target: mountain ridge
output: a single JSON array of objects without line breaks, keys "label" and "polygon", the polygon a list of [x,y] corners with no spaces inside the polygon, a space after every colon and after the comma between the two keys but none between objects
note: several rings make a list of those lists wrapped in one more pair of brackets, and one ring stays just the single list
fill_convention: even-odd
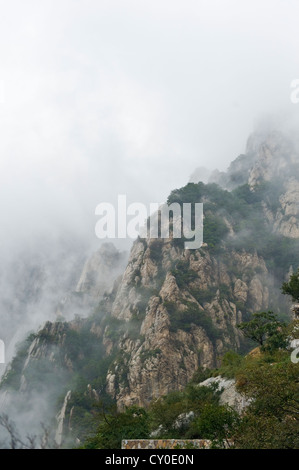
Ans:
[{"label": "mountain ridge", "polygon": [[[22,360],[17,361],[18,368],[12,363],[1,384],[2,391],[11,388],[13,375],[14,392],[18,397],[32,394],[43,376],[37,365],[41,359],[47,364],[50,378],[56,383],[58,377],[62,377],[60,387],[53,387],[53,397],[70,393],[65,409],[65,420],[70,423],[80,417],[79,395],[88,401],[88,386],[94,389],[99,399],[115,401],[119,409],[136,404],[145,406],[154,398],[185,387],[199,367],[213,368],[218,366],[224,353],[230,350],[243,351],[248,347],[237,325],[250,317],[253,312],[272,308],[281,315],[289,310],[290,304],[279,292],[280,284],[292,270],[297,268],[299,248],[299,206],[298,156],[291,142],[278,132],[271,132],[266,135],[252,135],[248,140],[246,153],[233,162],[226,173],[213,173],[209,183],[190,183],[169,195],[168,202],[204,202],[204,244],[199,250],[183,250],[183,239],[138,239],[134,242],[125,271],[110,290],[106,292],[91,315],[68,322],[47,323],[23,349]],[[98,297],[97,286],[86,283],[90,271],[96,272],[96,262],[86,263],[78,289],[82,294],[87,290]]]}]

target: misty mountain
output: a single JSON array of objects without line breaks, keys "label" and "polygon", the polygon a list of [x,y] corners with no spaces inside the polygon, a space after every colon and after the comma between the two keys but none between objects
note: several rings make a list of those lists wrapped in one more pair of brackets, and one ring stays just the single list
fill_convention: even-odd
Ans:
[{"label": "misty mountain", "polygon": [[[1,384],[1,411],[7,411],[18,423],[23,433],[29,427],[36,430],[40,421],[49,421],[59,440],[65,438],[68,446],[87,435],[92,425],[93,403],[115,403],[119,409],[135,404],[145,406],[154,398],[185,387],[199,368],[212,368],[218,366],[224,353],[230,350],[246,353],[250,346],[238,327],[239,323],[250,318],[253,312],[271,309],[284,318],[290,316],[290,302],[280,293],[280,286],[299,265],[299,155],[295,144],[281,132],[273,131],[250,135],[245,153],[232,162],[227,172],[213,172],[206,183],[196,180],[196,173],[185,187],[172,190],[167,203],[203,202],[204,211],[204,243],[198,250],[184,250],[184,238],[155,239],[139,238],[134,242],[127,264],[120,277],[116,278],[126,258],[109,245],[87,261],[82,271],[77,276],[78,282],[74,294],[66,294],[66,300],[58,310],[60,317],[54,322],[48,322],[23,342],[3,377]],[[74,298],[80,299],[79,305],[84,314],[69,321],[62,318],[64,311],[70,316],[76,309]],[[94,303],[85,303],[82,299],[86,294]]]},{"label": "misty mountain", "polygon": [[40,328],[45,321],[49,319],[55,321],[56,316],[55,311],[60,301],[69,291],[74,290],[78,279],[78,271],[82,271],[87,251],[87,246],[78,239],[61,238],[57,240],[45,237],[36,239],[30,244],[22,243],[15,252],[7,253],[0,266],[0,300],[1,322],[1,339],[5,342],[6,350],[6,360],[10,360],[17,342],[21,341],[28,335],[28,331]]}]

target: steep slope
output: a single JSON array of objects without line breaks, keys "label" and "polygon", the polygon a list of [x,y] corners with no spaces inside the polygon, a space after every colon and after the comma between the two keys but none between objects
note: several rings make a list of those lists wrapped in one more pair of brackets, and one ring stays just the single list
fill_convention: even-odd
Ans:
[{"label": "steep slope", "polygon": [[[23,438],[29,433],[39,435],[42,431],[40,423],[51,424],[52,429],[60,428],[63,421],[60,412],[58,421],[55,417],[69,390],[85,392],[89,383],[96,381],[97,390],[105,393],[106,374],[108,365],[104,362],[105,350],[103,345],[102,330],[99,323],[103,316],[97,309],[99,301],[111,290],[113,283],[123,269],[127,254],[117,251],[112,244],[103,244],[101,248],[86,261],[81,274],[73,273],[73,277],[77,282],[77,286],[74,290],[67,293],[55,309],[56,322],[47,321],[37,332],[29,334],[26,339],[18,344],[15,356],[7,367],[0,384],[0,414],[5,413],[17,424],[18,430]],[[0,427],[0,438],[1,446],[9,445],[7,439],[7,433]],[[61,440],[61,434],[58,429],[57,434]],[[73,318],[69,322],[66,318]]]},{"label": "steep slope", "polygon": [[[236,324],[241,322],[244,314],[256,310],[268,308],[268,292],[267,269],[263,260],[255,254],[226,251],[220,254],[210,254],[207,246],[195,252],[173,247],[172,242],[151,241],[136,242],[112,307],[112,316],[123,322],[124,333],[117,341],[116,347],[123,352],[119,362],[115,361],[108,372],[108,391],[117,401],[120,406],[136,403],[145,404],[153,398],[185,386],[199,366],[212,368],[216,366],[224,352],[230,349],[240,349],[242,338]],[[160,249],[160,256],[153,259],[153,253]]]},{"label": "steep slope", "polygon": [[[210,184],[190,183],[183,188],[175,190],[169,196],[168,203],[202,202],[204,206],[204,245],[196,250],[184,250],[184,239],[137,239],[133,245],[127,266],[123,274],[87,318],[70,322],[48,323],[23,351],[23,358],[11,366],[16,393],[31,393],[43,379],[43,371],[39,370],[30,384],[29,364],[38,364],[41,358],[46,361],[54,377],[63,377],[55,390],[56,399],[60,396],[56,409],[63,407],[63,415],[70,428],[77,430],[78,421],[91,411],[91,401],[97,396],[101,400],[114,400],[119,408],[133,404],[146,405],[153,398],[184,387],[199,367],[216,367],[227,350],[246,350],[247,345],[236,325],[249,318],[253,311],[272,309],[281,314],[288,313],[290,305],[280,293],[280,285],[299,264],[298,169],[298,155],[291,142],[277,131],[266,135],[254,135],[250,137],[245,155],[238,157],[225,174],[213,174]],[[85,291],[97,298],[103,273],[97,273],[98,263],[94,260],[88,262],[83,271],[77,289],[78,293]],[[1,386],[3,391],[8,389],[7,376]]]},{"label": "steep slope", "polygon": [[291,143],[279,132],[272,132],[263,139],[261,135],[250,137],[247,147],[247,154],[232,164],[225,178],[228,187],[238,180],[244,183],[229,192],[213,184],[189,184],[184,188],[172,192],[167,202],[204,202],[204,244],[200,250],[184,250],[180,240],[139,240],[134,244],[128,264],[112,306],[111,316],[126,323],[125,333],[118,339],[116,346],[122,353],[121,361],[113,363],[108,372],[108,391],[116,400],[120,407],[137,403],[144,405],[153,398],[185,386],[198,367],[216,367],[222,354],[229,349],[241,349],[242,340],[237,324],[248,317],[251,312],[270,308],[287,311],[286,305],[280,297],[278,287],[293,264],[298,265],[299,182],[296,178],[298,171],[298,157]]},{"label": "steep slope", "polygon": [[112,243],[103,243],[100,248],[89,257],[84,264],[81,274],[77,278],[77,284],[75,288],[64,296],[59,303],[55,311],[58,320],[71,320],[76,316],[85,316],[94,309],[102,298],[112,287],[115,280],[122,274],[125,269],[128,255],[127,252],[119,252]]}]

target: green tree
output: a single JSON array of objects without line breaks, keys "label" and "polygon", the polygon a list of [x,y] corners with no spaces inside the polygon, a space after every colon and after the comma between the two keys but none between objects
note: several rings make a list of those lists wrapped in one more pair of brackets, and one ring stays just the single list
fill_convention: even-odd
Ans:
[{"label": "green tree", "polygon": [[149,438],[149,420],[147,412],[144,409],[134,406],[128,408],[122,413],[116,411],[114,414],[103,414],[95,436],[87,440],[82,448],[105,449],[121,449],[121,441],[124,439],[145,439]]},{"label": "green tree", "polygon": [[248,397],[251,401],[233,438],[237,447],[257,449],[270,448],[299,448],[299,364],[292,363],[289,359],[289,355],[285,353],[279,353],[283,355],[279,362],[264,363],[259,360],[251,360],[244,369],[237,374],[237,389]]},{"label": "green tree", "polygon": [[151,403],[148,411],[151,419],[151,427],[153,431],[160,430],[158,437],[167,439],[187,437],[186,432],[188,432],[189,424],[178,426],[179,416],[193,411],[195,417],[199,415],[206,404],[218,404],[220,393],[211,387],[200,386],[199,387],[192,384],[188,384],[184,391],[171,392],[168,394],[155,400]]},{"label": "green tree", "polygon": [[266,312],[257,312],[252,315],[252,319],[247,322],[243,322],[237,326],[243,331],[244,336],[258,343],[264,348],[267,340],[267,343],[270,348],[275,345],[277,347],[284,346],[284,341],[283,330],[284,326],[285,326],[283,322],[278,321],[277,317],[278,316],[271,311]]},{"label": "green tree", "polygon": [[296,273],[292,274],[288,282],[284,282],[281,289],[283,294],[285,295],[289,295],[291,296],[293,301],[295,302],[299,302],[299,268]]},{"label": "green tree", "polygon": [[189,434],[192,437],[202,438],[212,440],[212,447],[231,447],[231,440],[234,430],[238,424],[240,419],[238,413],[230,407],[213,404],[206,404],[203,408],[198,418],[192,423]]}]

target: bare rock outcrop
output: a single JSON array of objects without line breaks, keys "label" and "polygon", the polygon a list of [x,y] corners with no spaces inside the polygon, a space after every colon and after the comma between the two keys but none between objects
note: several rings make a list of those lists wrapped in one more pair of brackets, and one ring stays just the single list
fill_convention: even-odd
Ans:
[{"label": "bare rock outcrop", "polygon": [[[210,368],[219,365],[219,358],[229,348],[234,349],[240,347],[241,333],[237,326],[242,320],[242,311],[246,308],[252,311],[257,308],[268,308],[267,270],[264,261],[255,254],[231,252],[229,264],[219,257],[212,256],[206,248],[196,251],[175,249],[168,241],[156,241],[138,240],[133,247],[127,268],[120,283],[112,309],[112,315],[125,324],[124,331],[114,345],[120,353],[109,369],[107,377],[107,390],[116,400],[120,408],[134,404],[145,405],[155,398],[174,390],[180,390],[188,383],[199,366]],[[238,272],[232,273],[230,267],[233,263],[238,266]],[[153,253],[153,243],[159,244]],[[159,248],[159,258],[156,252]]]},{"label": "bare rock outcrop", "polygon": [[234,379],[228,379],[224,377],[218,376],[209,378],[197,385],[202,386],[208,387],[217,385],[217,390],[221,391],[220,396],[219,403],[227,405],[236,410],[240,415],[249,404],[251,402],[238,392],[236,388],[236,383]]}]

